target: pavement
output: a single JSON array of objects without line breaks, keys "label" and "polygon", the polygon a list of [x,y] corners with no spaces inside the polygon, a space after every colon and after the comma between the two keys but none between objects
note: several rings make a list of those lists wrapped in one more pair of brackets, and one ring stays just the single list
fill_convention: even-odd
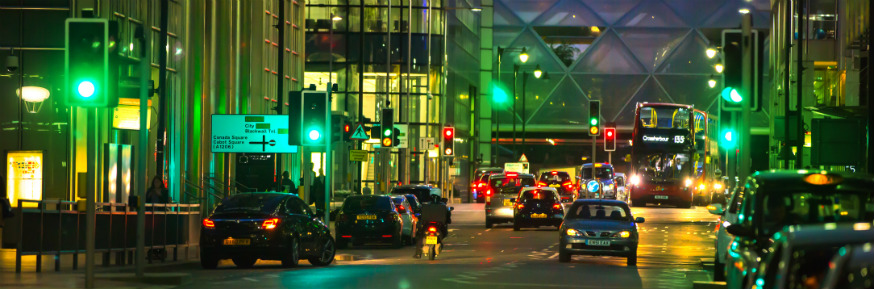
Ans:
[{"label": "pavement", "polygon": [[[135,283],[102,279],[97,282],[98,288],[301,288],[522,288],[693,288],[693,282],[710,280],[712,274],[705,267],[714,254],[714,229],[717,218],[700,206],[689,209],[648,207],[631,209],[635,217],[645,217],[647,222],[639,225],[640,237],[637,267],[626,267],[625,258],[574,256],[570,263],[558,263],[558,233],[552,226],[514,232],[510,224],[498,225],[490,230],[484,227],[483,204],[455,204],[450,232],[444,251],[433,261],[412,258],[413,247],[394,249],[387,246],[370,245],[337,251],[338,260],[329,267],[312,267],[305,261],[296,269],[283,269],[278,261],[260,261],[251,269],[238,269],[228,260],[222,261],[218,270],[202,270],[197,262],[181,262],[150,266],[146,272],[159,273],[190,273],[190,283],[176,286]],[[7,257],[0,259],[0,288],[82,288],[82,266],[78,271],[66,270],[51,272],[53,263],[43,263],[45,273],[10,273],[7,269]],[[132,268],[122,267],[113,272],[130,272]]]}]

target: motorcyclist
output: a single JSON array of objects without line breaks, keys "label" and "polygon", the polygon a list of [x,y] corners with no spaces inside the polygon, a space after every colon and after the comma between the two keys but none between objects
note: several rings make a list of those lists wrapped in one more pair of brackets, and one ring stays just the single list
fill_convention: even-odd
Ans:
[{"label": "motorcyclist", "polygon": [[416,240],[416,250],[414,256],[416,258],[421,258],[422,254],[422,250],[424,246],[425,238],[428,226],[436,226],[440,232],[438,236],[438,244],[442,245],[442,240],[448,233],[447,223],[449,216],[449,210],[445,203],[440,201],[439,197],[435,197],[435,200],[429,203],[422,205],[421,213],[417,227]]}]

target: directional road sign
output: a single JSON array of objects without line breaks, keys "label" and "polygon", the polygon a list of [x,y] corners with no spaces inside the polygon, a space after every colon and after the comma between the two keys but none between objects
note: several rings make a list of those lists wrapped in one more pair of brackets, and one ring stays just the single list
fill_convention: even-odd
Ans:
[{"label": "directional road sign", "polygon": [[297,146],[288,145],[288,115],[220,115],[214,114],[212,118],[211,151],[215,153],[296,153],[298,150]]}]

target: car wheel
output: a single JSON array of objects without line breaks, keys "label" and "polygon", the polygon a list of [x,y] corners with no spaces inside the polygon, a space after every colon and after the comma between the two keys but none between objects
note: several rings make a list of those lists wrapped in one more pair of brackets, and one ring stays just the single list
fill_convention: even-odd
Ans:
[{"label": "car wheel", "polygon": [[232,258],[233,263],[238,267],[241,268],[252,268],[255,263],[257,262],[257,258],[247,257],[234,257],[236,258]]},{"label": "car wheel", "polygon": [[631,256],[627,257],[627,266],[636,266],[637,264],[637,252],[635,251]]},{"label": "car wheel", "polygon": [[493,228],[493,224],[494,225],[492,221],[487,218],[485,221],[485,227],[488,229]]},{"label": "car wheel", "polygon": [[215,257],[210,254],[206,254],[205,255],[203,251],[201,251],[200,261],[202,268],[207,269],[216,269],[219,262],[219,259]]},{"label": "car wheel", "polygon": [[563,250],[564,249],[559,249],[559,257],[558,255],[559,262],[565,263],[571,261],[571,255],[570,253]]},{"label": "car wheel", "polygon": [[333,238],[328,237],[324,243],[321,249],[320,255],[316,257],[311,257],[307,259],[312,265],[317,266],[326,266],[331,264],[334,260],[336,251],[335,249],[334,242]]},{"label": "car wheel", "polygon": [[716,256],[714,263],[714,281],[724,281],[726,280],[725,271],[725,264],[719,262],[718,256]]},{"label": "car wheel", "polygon": [[283,257],[281,261],[283,267],[290,268],[297,266],[300,258],[300,254],[299,243],[297,239],[293,239],[290,247]]}]

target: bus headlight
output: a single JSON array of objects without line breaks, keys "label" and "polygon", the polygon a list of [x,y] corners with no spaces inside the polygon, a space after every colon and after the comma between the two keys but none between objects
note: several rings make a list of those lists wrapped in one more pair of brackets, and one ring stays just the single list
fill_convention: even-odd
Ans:
[{"label": "bus headlight", "polygon": [[714,189],[719,190],[721,190],[723,187],[721,183],[715,183],[714,185]]},{"label": "bus headlight", "polygon": [[690,187],[692,185],[693,181],[690,179],[686,179],[685,181],[685,185],[686,187]]},{"label": "bus headlight", "polygon": [[704,191],[706,189],[706,185],[702,183],[703,184],[699,184],[698,189],[700,191]]},{"label": "bus headlight", "polygon": [[638,185],[640,182],[640,177],[636,175],[632,175],[629,180],[632,185]]}]

